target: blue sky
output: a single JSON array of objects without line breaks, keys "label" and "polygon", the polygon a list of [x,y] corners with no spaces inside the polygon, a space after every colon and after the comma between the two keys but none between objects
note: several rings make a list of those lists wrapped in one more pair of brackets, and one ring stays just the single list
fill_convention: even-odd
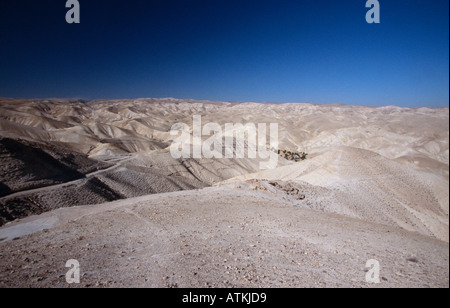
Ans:
[{"label": "blue sky", "polygon": [[381,24],[367,24],[365,18],[366,13],[365,0],[299,0],[295,1],[237,0],[144,0],[117,1],[109,0],[79,0],[81,7],[81,24],[67,24],[65,20],[65,0],[5,0],[0,2],[0,97],[73,97],[89,99],[104,98],[169,97],[232,101],[338,103],[379,106],[383,105],[416,106],[449,106],[449,0],[379,0],[381,7]]}]

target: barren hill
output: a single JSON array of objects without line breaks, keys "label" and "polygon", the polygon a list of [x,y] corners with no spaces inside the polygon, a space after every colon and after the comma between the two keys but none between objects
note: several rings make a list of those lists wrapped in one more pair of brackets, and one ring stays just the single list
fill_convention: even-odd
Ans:
[{"label": "barren hill", "polygon": [[[364,266],[367,259],[378,259],[384,266],[384,286],[448,286],[449,196],[449,108],[416,108],[347,106],[343,105],[229,103],[171,99],[105,100],[88,101],[51,99],[47,100],[22,100],[0,99],[0,224],[6,223],[0,230],[0,286],[64,286],[64,260],[74,258],[86,265],[83,286],[236,286],[364,286]],[[278,166],[271,170],[260,170],[261,159],[173,158],[168,150],[174,138],[169,129],[176,123],[192,124],[194,115],[202,115],[202,123],[278,123],[279,148],[292,152],[307,152],[306,160],[294,161],[279,157]],[[74,242],[72,255],[64,248]]]}]

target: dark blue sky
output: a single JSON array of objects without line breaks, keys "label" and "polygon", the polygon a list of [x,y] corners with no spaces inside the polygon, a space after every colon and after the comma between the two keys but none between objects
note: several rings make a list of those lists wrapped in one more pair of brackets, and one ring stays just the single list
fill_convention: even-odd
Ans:
[{"label": "dark blue sky", "polygon": [[66,24],[66,0],[1,0],[0,5],[0,97],[73,97],[90,99],[102,98],[170,97],[233,101],[338,103],[369,105],[431,106],[449,106],[449,0],[379,0],[381,7],[381,24],[366,24],[366,0],[299,0],[295,1],[241,0],[135,0],[123,1],[101,0],[79,0],[81,7],[81,24]]}]

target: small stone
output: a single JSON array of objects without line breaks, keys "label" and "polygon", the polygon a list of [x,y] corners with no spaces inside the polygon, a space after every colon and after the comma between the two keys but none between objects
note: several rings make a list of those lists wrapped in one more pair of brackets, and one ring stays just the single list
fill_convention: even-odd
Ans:
[{"label": "small stone", "polygon": [[417,258],[413,257],[407,259],[408,262],[417,263],[419,262]]}]

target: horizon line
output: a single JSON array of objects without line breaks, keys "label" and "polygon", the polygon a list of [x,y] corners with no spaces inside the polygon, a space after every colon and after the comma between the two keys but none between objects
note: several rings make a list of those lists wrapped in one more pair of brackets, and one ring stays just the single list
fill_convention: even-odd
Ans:
[{"label": "horizon line", "polygon": [[449,110],[450,106],[434,106],[426,105],[413,107],[393,105],[369,105],[361,104],[331,103],[296,102],[288,101],[281,101],[277,102],[269,101],[243,101],[221,100],[202,99],[167,97],[148,97],[126,98],[93,98],[95,99],[79,97],[0,97],[0,100],[38,100],[42,101],[47,100],[75,100],[88,102],[101,101],[101,100],[108,101],[118,101],[155,100],[168,100],[191,101],[215,103],[245,104],[306,104],[320,106],[346,106],[350,107],[354,106],[360,107],[381,108],[392,107],[410,109],[418,109],[423,108],[440,109],[445,108]]}]

